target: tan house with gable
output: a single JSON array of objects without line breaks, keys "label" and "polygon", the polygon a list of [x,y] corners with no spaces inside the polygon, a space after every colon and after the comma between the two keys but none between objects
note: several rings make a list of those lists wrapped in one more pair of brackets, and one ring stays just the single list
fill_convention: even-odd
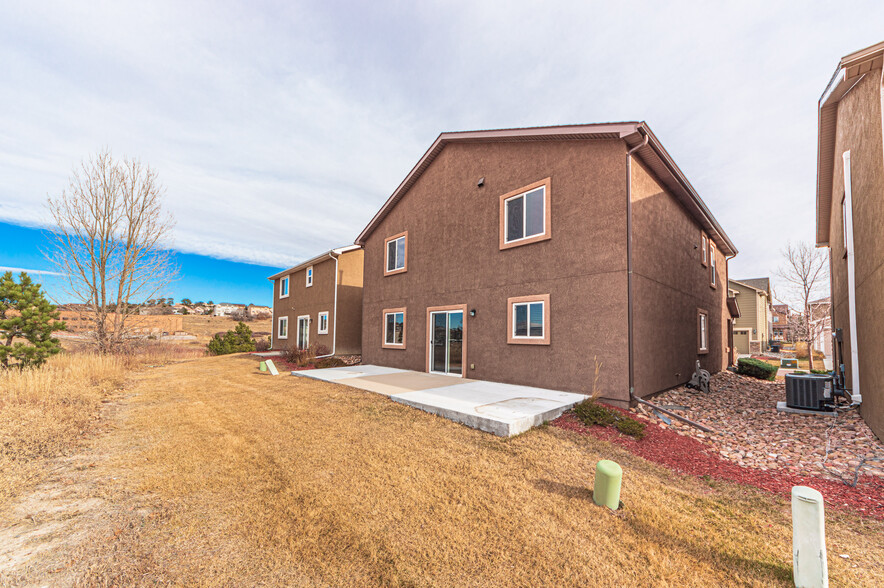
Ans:
[{"label": "tan house with gable", "polygon": [[293,348],[306,349],[313,345],[322,345],[328,349],[323,355],[353,355],[361,353],[362,329],[363,253],[360,246],[348,246],[329,251],[268,278],[273,284],[273,328],[271,348],[275,350]]},{"label": "tan house with gable", "polygon": [[727,302],[727,262],[738,250],[646,123],[626,122],[567,126],[442,133],[356,239],[365,249],[363,363],[579,393],[592,392],[596,362],[600,365],[598,386],[605,401],[626,406],[636,396],[646,396],[689,381],[697,361],[714,374],[729,365],[730,314]]},{"label": "tan house with gable", "polygon": [[831,280],[831,328],[842,333],[846,383],[855,403],[860,403],[860,413],[879,438],[884,438],[884,314],[884,170],[884,132],[882,128],[884,101],[884,42],[844,56],[819,101],[818,163],[816,204],[817,212],[816,245],[828,248]]},{"label": "tan house with gable", "polygon": [[729,280],[728,285],[731,295],[735,298],[740,311],[740,316],[734,319],[733,327],[734,337],[734,345],[738,354],[760,353],[766,350],[771,340],[772,320],[770,287],[768,278],[740,280]]}]

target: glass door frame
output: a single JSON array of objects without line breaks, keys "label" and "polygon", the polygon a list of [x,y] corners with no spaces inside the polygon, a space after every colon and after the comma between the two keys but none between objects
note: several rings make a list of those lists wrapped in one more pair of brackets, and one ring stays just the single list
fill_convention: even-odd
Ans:
[{"label": "glass door frame", "polygon": [[[428,307],[426,315],[427,335],[425,339],[427,341],[426,366],[426,372],[438,375],[445,375],[464,378],[467,370],[467,331],[468,313],[466,304],[454,305],[432,307]],[[433,370],[433,326],[432,321],[433,313],[442,312],[451,312],[458,311],[462,312],[463,319],[462,330],[463,328],[462,341],[461,361],[462,369],[460,374],[438,372]]]},{"label": "glass door frame", "polygon": [[[305,349],[309,348],[310,330],[310,315],[302,315],[297,317],[296,346],[300,349]],[[301,327],[302,321],[306,323],[304,331],[305,346],[301,348]]]}]

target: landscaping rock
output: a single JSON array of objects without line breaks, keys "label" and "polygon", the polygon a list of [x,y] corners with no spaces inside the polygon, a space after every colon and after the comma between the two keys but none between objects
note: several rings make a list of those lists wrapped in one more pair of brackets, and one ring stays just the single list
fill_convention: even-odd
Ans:
[{"label": "landscaping rock", "polygon": [[[675,413],[708,425],[717,432],[709,434],[673,419],[670,430],[688,435],[707,445],[722,458],[747,467],[787,471],[792,473],[818,476],[830,479],[852,481],[857,466],[863,457],[884,456],[884,443],[878,440],[855,409],[836,416],[809,416],[777,412],[776,403],[785,399],[785,383],[764,381],[724,371],[712,376],[711,392],[707,394],[683,387],[673,389],[649,399],[656,404],[679,406]],[[859,474],[884,477],[884,461],[863,463]],[[640,407],[631,410],[655,421],[654,414]]]}]

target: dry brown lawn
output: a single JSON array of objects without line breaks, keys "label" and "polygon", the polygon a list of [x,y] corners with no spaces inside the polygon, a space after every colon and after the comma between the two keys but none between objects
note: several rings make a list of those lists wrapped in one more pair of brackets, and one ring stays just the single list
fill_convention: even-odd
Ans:
[{"label": "dry brown lawn", "polygon": [[[183,315],[183,327],[184,331],[197,337],[197,342],[204,345],[207,344],[216,333],[223,332],[234,329],[239,321],[226,317],[222,317],[195,315]],[[246,323],[254,333],[270,333],[272,328],[272,319],[250,321]]]},{"label": "dry brown lawn", "polygon": [[[16,582],[64,582],[100,585],[375,585],[406,586],[571,585],[646,586],[791,585],[791,532],[789,503],[757,490],[678,476],[609,444],[555,428],[541,428],[512,439],[498,438],[389,401],[380,395],[290,376],[271,377],[258,372],[254,357],[227,355],[139,371],[129,383],[113,430],[96,442],[93,451],[105,457],[66,478],[80,493],[103,501],[99,516],[88,517],[91,527],[76,544],[60,547],[5,576]],[[831,585],[874,586],[884,584],[884,525],[830,509],[827,522]],[[624,465],[623,511],[613,513],[591,503],[593,465],[604,457]]]}]

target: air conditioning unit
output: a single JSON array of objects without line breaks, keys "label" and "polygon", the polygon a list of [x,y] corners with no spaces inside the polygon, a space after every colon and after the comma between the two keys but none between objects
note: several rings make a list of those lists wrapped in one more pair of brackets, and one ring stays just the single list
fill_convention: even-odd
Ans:
[{"label": "air conditioning unit", "polygon": [[791,408],[810,410],[830,410],[826,405],[832,401],[833,384],[831,375],[819,374],[787,374],[785,378],[786,396],[786,405]]}]

